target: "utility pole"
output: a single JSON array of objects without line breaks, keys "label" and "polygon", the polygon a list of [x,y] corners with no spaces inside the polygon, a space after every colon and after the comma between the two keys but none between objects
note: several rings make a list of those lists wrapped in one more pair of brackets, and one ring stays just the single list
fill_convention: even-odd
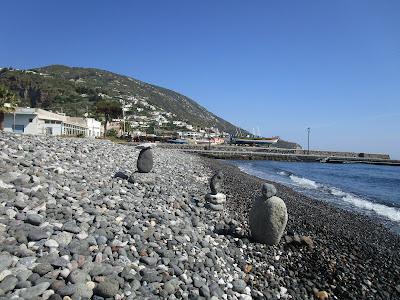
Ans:
[{"label": "utility pole", "polygon": [[307,128],[308,138],[308,144],[307,151],[309,155],[310,147],[310,134],[311,128],[309,127]]},{"label": "utility pole", "polygon": [[211,150],[211,128],[208,129],[208,134],[209,146],[209,150]]},{"label": "utility pole", "polygon": [[122,110],[123,116],[123,136],[125,136],[126,127],[125,122],[125,98],[123,101],[123,106]]}]

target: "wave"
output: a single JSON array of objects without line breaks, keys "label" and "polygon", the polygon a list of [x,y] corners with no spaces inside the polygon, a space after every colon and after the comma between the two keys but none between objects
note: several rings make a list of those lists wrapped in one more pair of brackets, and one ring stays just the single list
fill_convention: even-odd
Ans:
[{"label": "wave", "polygon": [[[339,204],[358,210],[362,210],[366,213],[368,212],[395,222],[400,222],[400,209],[382,204],[376,203],[347,192],[345,192],[336,187],[329,186],[321,183],[317,183],[316,181],[296,175],[288,171],[280,169],[276,170],[273,172],[279,176],[276,178],[273,174],[269,174],[251,167],[240,166],[239,168],[244,172],[251,174],[258,177],[267,179],[270,175],[272,177],[268,179],[275,180],[281,178],[282,178],[281,183],[293,185],[301,189],[305,192],[309,191],[309,195],[318,198],[324,195]],[[287,178],[287,180],[283,179],[282,177]]]},{"label": "wave", "polygon": [[372,202],[349,193],[347,193],[335,188],[331,188],[330,191],[332,195],[339,197],[345,202],[350,204],[358,208],[365,210],[371,211],[375,213],[380,216],[385,217],[392,221],[400,222],[400,210],[394,207],[386,206],[387,205]]},{"label": "wave", "polygon": [[317,189],[319,188],[319,184],[318,184],[314,181],[306,178],[293,175],[289,175],[289,178],[295,183],[304,188],[313,189]]},{"label": "wave", "polygon": [[292,174],[290,172],[284,171],[278,171],[277,174],[283,176],[289,176]]}]

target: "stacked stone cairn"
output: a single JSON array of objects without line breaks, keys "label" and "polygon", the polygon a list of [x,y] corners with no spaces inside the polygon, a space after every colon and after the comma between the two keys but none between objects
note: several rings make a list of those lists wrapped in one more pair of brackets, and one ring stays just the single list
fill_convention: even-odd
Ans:
[{"label": "stacked stone cairn", "polygon": [[141,149],[141,150],[138,157],[137,164],[137,168],[139,173],[148,173],[152,170],[153,166],[153,155],[151,149],[155,145],[150,143],[145,143],[147,144],[142,144],[137,146],[136,148]]},{"label": "stacked stone cairn", "polygon": [[208,207],[213,210],[218,211],[222,211],[224,207],[224,205],[226,201],[226,195],[222,193],[221,192],[222,188],[223,178],[224,177],[222,171],[218,171],[211,179],[210,181],[210,185],[211,193],[206,194],[206,199]]},{"label": "stacked stone cairn", "polygon": [[286,226],[288,218],[287,209],[283,200],[275,195],[277,194],[276,188],[272,184],[264,183],[262,187],[262,195],[256,198],[249,214],[249,223],[252,237],[255,241],[269,245],[274,245],[278,244],[282,236]]}]

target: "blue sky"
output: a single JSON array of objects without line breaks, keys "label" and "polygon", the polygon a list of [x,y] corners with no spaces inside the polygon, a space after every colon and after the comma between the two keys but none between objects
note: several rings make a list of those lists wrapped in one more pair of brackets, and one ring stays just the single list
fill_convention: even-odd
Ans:
[{"label": "blue sky", "polygon": [[18,68],[29,68],[52,64],[102,68],[175,90],[192,98],[211,111],[230,121],[251,131],[258,128],[264,136],[278,135],[306,146],[306,127],[311,126],[311,148],[318,149],[387,152],[400,159],[400,1],[316,1],[174,1],[15,1],[0,2],[0,66],[12,66]]}]

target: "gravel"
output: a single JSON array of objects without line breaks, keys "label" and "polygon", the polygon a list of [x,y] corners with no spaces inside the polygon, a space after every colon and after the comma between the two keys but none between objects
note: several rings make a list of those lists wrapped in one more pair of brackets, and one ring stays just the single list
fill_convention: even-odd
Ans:
[{"label": "gravel", "polygon": [[[136,161],[140,150],[132,146],[114,144],[110,141],[21,135],[0,133],[1,160],[0,165],[0,299],[63,299],[105,299],[155,299],[159,298],[180,299],[311,299],[326,293],[333,299],[394,299],[399,298],[399,239],[377,224],[358,215],[341,211],[321,202],[306,198],[277,184],[277,195],[284,200],[288,208],[289,219],[284,237],[278,245],[267,246],[253,242],[248,234],[248,212],[255,197],[261,194],[261,180],[242,173],[235,167],[174,150],[152,148],[154,165],[150,173],[136,173]],[[228,198],[221,211],[207,208],[205,196],[209,191],[209,178],[219,170],[224,172],[223,192]]]},{"label": "gravel", "polygon": [[[270,299],[290,297],[294,299],[311,299],[328,294],[330,299],[400,299],[400,291],[395,289],[400,277],[400,238],[375,220],[360,214],[342,210],[322,201],[309,198],[277,183],[273,183],[277,190],[277,196],[284,200],[288,211],[288,222],[283,238],[277,246],[266,246],[253,242],[249,234],[248,215],[255,198],[261,194],[262,183],[271,182],[243,173],[235,166],[219,160],[204,159],[202,163],[214,172],[221,170],[225,173],[224,185],[227,200],[225,212],[240,223],[240,232],[222,230],[233,238],[237,236],[237,245],[241,245],[246,262],[243,268],[248,274],[248,286],[252,287],[251,296]],[[258,296],[259,290],[263,295]]]}]

